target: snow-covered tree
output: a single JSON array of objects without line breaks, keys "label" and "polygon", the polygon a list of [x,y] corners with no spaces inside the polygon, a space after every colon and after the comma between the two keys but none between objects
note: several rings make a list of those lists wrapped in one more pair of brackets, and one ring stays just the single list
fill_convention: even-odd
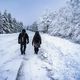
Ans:
[{"label": "snow-covered tree", "polygon": [[36,21],[34,22],[33,23],[33,24],[29,26],[28,24],[27,29],[27,30],[36,31],[38,30],[38,25]]},{"label": "snow-covered tree", "polygon": [[0,13],[0,33],[3,33],[3,22],[1,12]]},{"label": "snow-covered tree", "polygon": [[23,29],[23,25],[24,26],[22,22],[15,21],[17,20],[14,18],[12,18],[11,14],[6,12],[8,11],[6,9],[2,15],[0,12],[0,33],[10,33],[19,32]]},{"label": "snow-covered tree", "polygon": [[71,39],[76,42],[79,42],[80,44],[80,0],[68,0],[66,6],[65,6],[61,8],[57,11],[56,12],[48,11],[39,18],[36,22],[38,26],[38,30],[41,31],[48,33],[51,35],[63,37]]},{"label": "snow-covered tree", "polygon": [[57,16],[56,11],[54,14],[53,12],[48,10],[49,11],[47,11],[39,18],[37,22],[38,26],[38,29],[39,31],[48,32],[50,25],[55,18],[56,14]]},{"label": "snow-covered tree", "polygon": [[3,18],[3,29],[5,33],[9,33],[10,31],[8,20],[8,15],[6,10],[5,9],[3,16],[2,14]]}]

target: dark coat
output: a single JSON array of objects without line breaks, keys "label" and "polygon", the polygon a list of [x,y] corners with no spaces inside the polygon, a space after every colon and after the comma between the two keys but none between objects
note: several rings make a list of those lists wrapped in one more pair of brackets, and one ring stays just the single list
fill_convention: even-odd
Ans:
[{"label": "dark coat", "polygon": [[18,43],[21,44],[26,44],[27,43],[28,45],[29,41],[29,37],[27,33],[25,32],[21,32],[18,37]]},{"label": "dark coat", "polygon": [[[32,45],[34,45],[34,47],[38,46],[36,47],[40,47],[40,45],[42,42],[41,37],[38,31],[37,31],[34,36],[32,41]],[[35,46],[35,45],[36,45],[37,46]]]}]

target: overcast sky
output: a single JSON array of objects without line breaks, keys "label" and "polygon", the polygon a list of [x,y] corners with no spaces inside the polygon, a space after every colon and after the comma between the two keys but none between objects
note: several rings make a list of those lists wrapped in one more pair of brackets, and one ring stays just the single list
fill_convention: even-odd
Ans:
[{"label": "overcast sky", "polygon": [[66,0],[0,0],[0,10],[2,13],[5,9],[6,10],[12,14],[12,16],[16,18],[17,20],[21,21],[26,25],[30,24],[34,21],[39,17],[41,16],[44,11],[44,10],[49,9],[53,11],[58,9],[66,4]]}]

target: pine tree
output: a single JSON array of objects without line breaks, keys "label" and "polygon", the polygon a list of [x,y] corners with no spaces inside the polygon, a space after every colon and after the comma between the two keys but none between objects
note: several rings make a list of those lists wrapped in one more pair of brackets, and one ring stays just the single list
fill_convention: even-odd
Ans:
[{"label": "pine tree", "polygon": [[6,10],[5,9],[3,16],[3,29],[5,33],[9,33],[10,31],[8,20],[8,15]]},{"label": "pine tree", "polygon": [[3,23],[1,11],[0,13],[0,34],[3,33]]},{"label": "pine tree", "polygon": [[0,12],[0,33],[10,33],[19,32],[23,29],[23,25],[24,26],[22,22],[15,21],[17,20],[14,18],[12,18],[11,14],[6,12],[8,11],[6,9],[2,15]]}]

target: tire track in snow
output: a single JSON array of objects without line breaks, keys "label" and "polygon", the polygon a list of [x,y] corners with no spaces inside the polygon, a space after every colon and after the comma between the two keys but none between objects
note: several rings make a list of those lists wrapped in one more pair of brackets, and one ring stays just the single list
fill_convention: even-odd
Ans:
[{"label": "tire track in snow", "polygon": [[25,80],[24,77],[24,73],[23,68],[25,64],[25,61],[29,60],[23,56],[23,59],[21,64],[19,68],[17,73],[16,80]]},{"label": "tire track in snow", "polygon": [[20,80],[20,79],[23,75],[22,74],[23,62],[22,62],[17,73],[16,80]]}]

